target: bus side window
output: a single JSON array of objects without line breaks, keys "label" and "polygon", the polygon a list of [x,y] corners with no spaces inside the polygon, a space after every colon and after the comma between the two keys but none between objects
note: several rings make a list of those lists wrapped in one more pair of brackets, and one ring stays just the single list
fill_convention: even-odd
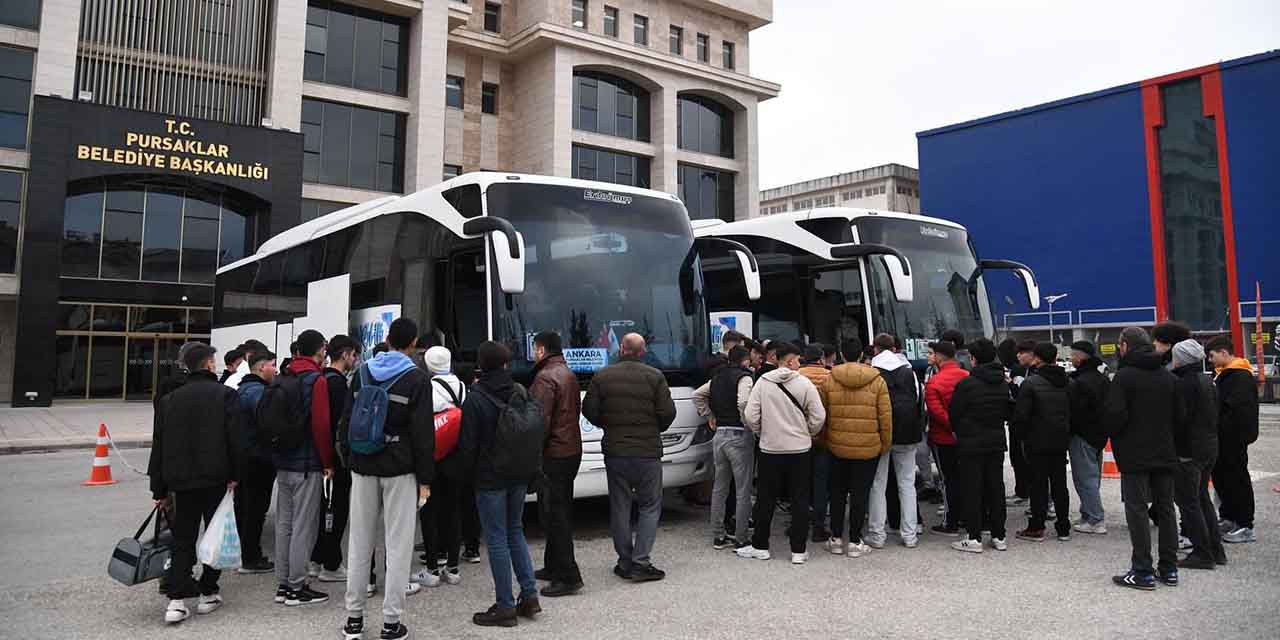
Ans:
[{"label": "bus side window", "polygon": [[482,252],[469,250],[453,254],[450,259],[450,288],[453,298],[450,304],[455,356],[458,360],[473,362],[479,343],[487,339],[488,332],[487,315],[486,282]]}]

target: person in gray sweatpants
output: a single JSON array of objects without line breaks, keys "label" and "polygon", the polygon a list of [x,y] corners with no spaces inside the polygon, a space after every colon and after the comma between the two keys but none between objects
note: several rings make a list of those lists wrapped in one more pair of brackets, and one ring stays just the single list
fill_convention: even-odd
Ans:
[{"label": "person in gray sweatpants", "polygon": [[[306,588],[307,571],[310,552],[319,534],[318,520],[322,494],[323,474],[314,472],[279,471],[277,475],[277,498],[275,536],[275,547],[277,551],[276,574],[278,584],[287,587],[284,604],[289,605],[288,591],[296,591]],[[311,604],[310,599],[305,603],[297,598],[297,604]]]},{"label": "person in gray sweatpants", "polygon": [[[353,401],[339,434],[340,448],[350,453],[348,459],[352,477],[347,558],[348,568],[345,600],[347,619],[342,632],[350,640],[363,637],[365,604],[380,515],[384,530],[385,567],[382,640],[400,640],[409,634],[402,621],[406,592],[404,586],[409,583],[418,510],[429,498],[434,471],[434,450],[433,395],[428,374],[414,364],[410,356],[415,354],[418,330],[414,322],[401,317],[390,325],[387,342],[392,350],[378,354],[359,369],[352,383]],[[374,384],[386,391],[387,400],[382,443],[351,441],[353,413],[367,406],[368,397],[382,395],[374,392]],[[377,452],[358,453],[377,448],[376,444],[383,445]]]}]

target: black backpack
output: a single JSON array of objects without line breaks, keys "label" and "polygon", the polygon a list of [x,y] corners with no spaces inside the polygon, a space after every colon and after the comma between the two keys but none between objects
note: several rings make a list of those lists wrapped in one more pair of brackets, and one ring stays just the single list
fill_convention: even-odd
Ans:
[{"label": "black backpack", "polygon": [[291,373],[281,372],[266,387],[256,409],[257,422],[265,442],[275,453],[283,453],[295,450],[304,444],[310,432],[308,393],[304,392],[319,374],[311,372],[299,376]]},{"label": "black backpack", "polygon": [[879,370],[889,389],[892,411],[893,438],[894,444],[913,444],[920,441],[923,435],[923,418],[921,404],[919,400],[917,380],[914,371],[907,365],[891,371]]},{"label": "black backpack", "polygon": [[495,474],[503,480],[512,482],[533,483],[541,474],[542,452],[546,428],[546,422],[539,403],[533,400],[522,385],[516,383],[510,399],[505,403],[493,396],[479,385],[472,389],[487,398],[498,408],[499,416],[491,452],[492,463]]}]

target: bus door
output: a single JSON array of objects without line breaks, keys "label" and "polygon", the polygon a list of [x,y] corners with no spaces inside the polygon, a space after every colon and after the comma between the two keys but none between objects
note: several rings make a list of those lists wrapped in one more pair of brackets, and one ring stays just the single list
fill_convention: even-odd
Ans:
[{"label": "bus door", "polygon": [[810,342],[817,342],[839,348],[843,341],[850,338],[858,338],[865,346],[870,341],[868,317],[861,270],[859,261],[850,261],[833,268],[810,270],[806,277],[805,297],[808,338]]},{"label": "bus door", "polygon": [[478,345],[488,338],[487,305],[487,292],[483,249],[478,247],[451,253],[447,261],[447,277],[443,282],[444,303],[436,307],[445,311],[445,316],[438,325],[445,328],[447,346],[453,351],[456,361],[474,363]]}]

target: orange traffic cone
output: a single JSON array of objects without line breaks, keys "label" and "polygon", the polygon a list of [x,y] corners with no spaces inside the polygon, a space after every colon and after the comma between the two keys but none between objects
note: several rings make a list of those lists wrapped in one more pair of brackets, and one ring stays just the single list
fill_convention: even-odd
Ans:
[{"label": "orange traffic cone", "polygon": [[1121,475],[1116,464],[1110,441],[1108,439],[1103,454],[1102,478],[1120,478]]},{"label": "orange traffic cone", "polygon": [[107,429],[104,423],[100,423],[100,427],[90,479],[82,483],[85,486],[92,486],[111,485],[117,482],[112,477],[109,459]]}]

